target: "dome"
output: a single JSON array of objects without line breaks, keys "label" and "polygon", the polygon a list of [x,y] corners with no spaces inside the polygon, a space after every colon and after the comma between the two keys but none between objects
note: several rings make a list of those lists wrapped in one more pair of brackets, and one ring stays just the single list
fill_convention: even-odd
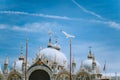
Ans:
[{"label": "dome", "polygon": [[[88,59],[88,60],[83,61],[83,65],[84,69],[88,71],[89,72],[93,71],[92,70],[93,59],[92,61],[92,59]],[[96,69],[95,67],[96,73],[100,73],[100,67],[101,67],[98,61],[95,60],[94,62],[96,63]]]},{"label": "dome", "polygon": [[40,51],[40,55],[44,55],[44,58],[48,60],[48,62],[52,62],[51,63],[56,61],[58,65],[63,66],[66,68],[67,66],[67,59],[65,55],[63,54],[65,53],[60,52],[60,51],[53,48],[46,48]]},{"label": "dome", "polygon": [[16,67],[15,65],[16,69],[16,70],[21,71],[22,69],[22,65],[23,61],[19,60],[16,61]]}]

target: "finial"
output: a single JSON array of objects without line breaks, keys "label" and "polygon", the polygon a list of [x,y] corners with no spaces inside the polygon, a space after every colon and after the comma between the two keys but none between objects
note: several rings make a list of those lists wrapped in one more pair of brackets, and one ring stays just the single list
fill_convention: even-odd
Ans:
[{"label": "finial", "polygon": [[23,50],[23,46],[21,46],[20,54],[19,59],[20,60],[24,60]]},{"label": "finial", "polygon": [[6,53],[6,57],[5,64],[8,64],[8,55]]},{"label": "finial", "polygon": [[88,59],[92,59],[93,57],[93,53],[92,55],[91,49],[92,47],[90,45],[89,50]]},{"label": "finial", "polygon": [[21,46],[21,54],[23,54],[23,46]]},{"label": "finial", "polygon": [[58,44],[58,37],[55,31],[55,43],[54,47],[56,50],[60,50],[60,46]]},{"label": "finial", "polygon": [[48,31],[49,37],[48,47],[52,47],[51,36],[52,38],[52,31],[50,30]]},{"label": "finial", "polygon": [[92,47],[90,45],[89,47],[89,52],[91,55],[91,51]]},{"label": "finial", "polygon": [[57,45],[58,41],[58,36],[56,34],[55,38],[56,37],[55,41]]},{"label": "finial", "polygon": [[49,37],[49,42],[51,42],[52,32],[51,30],[48,31]]}]

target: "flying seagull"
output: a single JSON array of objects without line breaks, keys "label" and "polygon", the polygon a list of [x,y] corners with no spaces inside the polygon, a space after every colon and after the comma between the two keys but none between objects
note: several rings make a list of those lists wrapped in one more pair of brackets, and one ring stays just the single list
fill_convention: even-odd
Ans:
[{"label": "flying seagull", "polygon": [[75,36],[69,34],[62,30],[61,31],[66,37],[67,38],[75,38]]}]

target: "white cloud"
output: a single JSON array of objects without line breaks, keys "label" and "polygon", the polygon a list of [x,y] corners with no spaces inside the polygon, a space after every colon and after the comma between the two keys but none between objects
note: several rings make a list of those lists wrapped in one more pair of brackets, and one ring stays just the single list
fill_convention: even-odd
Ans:
[{"label": "white cloud", "polygon": [[120,24],[112,21],[110,21],[107,23],[111,26],[110,27],[118,29],[120,29]]},{"label": "white cloud", "polygon": [[4,24],[0,24],[0,29],[5,29],[9,30],[18,31],[31,32],[45,32],[43,31],[48,32],[50,30],[56,31],[57,30],[61,30],[58,28],[62,27],[63,27],[63,26],[55,22],[42,22],[38,23],[40,22],[36,22],[34,23],[27,23],[22,26],[16,25],[10,25]]},{"label": "white cloud", "polygon": [[28,23],[22,26],[23,27],[18,26],[14,26],[13,25],[12,30],[19,31],[33,32],[39,32],[48,31],[50,29],[56,28],[62,26],[56,23],[48,22],[44,22],[42,23]]},{"label": "white cloud", "polygon": [[98,18],[103,20],[104,18],[103,17],[99,15],[94,12],[88,10],[83,7],[74,0],[72,0],[74,4],[76,4],[82,11],[83,9],[83,12],[90,14],[97,17]]},{"label": "white cloud", "polygon": [[74,20],[72,18],[64,16],[50,15],[46,14],[43,14],[39,13],[41,14],[37,13],[30,13],[26,12],[14,11],[0,11],[0,14],[9,14],[22,15],[34,16],[41,17],[50,18],[54,19],[58,19],[69,20]]},{"label": "white cloud", "polygon": [[0,29],[6,29],[7,27],[7,25],[1,24],[0,25]]},{"label": "white cloud", "polygon": [[[83,7],[74,0],[72,0],[74,4],[76,4],[82,11],[83,9],[83,12],[90,14],[97,17],[97,18],[101,20],[94,20],[90,19],[92,20],[80,19],[81,18],[77,19],[79,18],[73,18],[65,16],[50,15],[45,14],[33,13],[24,12],[16,11],[0,11],[0,14],[8,14],[21,15],[34,16],[48,18],[56,19],[71,20],[80,21],[93,22],[97,23],[106,24],[110,27],[118,29],[120,29],[120,24],[114,21],[108,20],[104,18],[100,15],[95,13],[96,12],[90,11],[88,10]],[[25,28],[21,28],[17,26],[14,26],[13,30],[25,31],[30,32],[35,31],[35,30],[37,27],[37,25],[35,29],[32,28],[31,30],[26,27]],[[6,26],[8,25],[5,25],[1,24],[0,27],[0,29],[6,29]]]}]

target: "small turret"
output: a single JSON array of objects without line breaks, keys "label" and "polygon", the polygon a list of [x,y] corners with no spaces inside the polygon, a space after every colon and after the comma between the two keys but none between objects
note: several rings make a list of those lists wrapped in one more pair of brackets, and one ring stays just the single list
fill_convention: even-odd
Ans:
[{"label": "small turret", "polygon": [[7,55],[4,63],[4,72],[3,70],[4,74],[6,74],[8,73],[8,57]]}]

